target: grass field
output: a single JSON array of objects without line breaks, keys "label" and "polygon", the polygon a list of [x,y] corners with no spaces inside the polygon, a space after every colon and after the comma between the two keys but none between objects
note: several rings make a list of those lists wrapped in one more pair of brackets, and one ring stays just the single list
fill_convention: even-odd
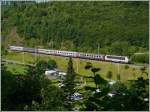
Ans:
[{"label": "grass field", "polygon": [[26,70],[26,66],[15,64],[16,65],[12,64],[6,64],[7,70],[13,73],[14,74],[24,74]]},{"label": "grass field", "polygon": [[[94,67],[97,67],[102,69],[98,72],[97,73],[101,75],[103,78],[107,79],[106,76],[108,71],[112,71],[113,76],[112,79],[115,80],[117,79],[117,74],[120,74],[121,78],[122,81],[131,80],[135,79],[140,76],[141,76],[142,72],[141,72],[140,68],[132,67],[127,68],[129,69],[125,69],[125,65],[121,65],[105,62],[90,60],[77,59],[73,59],[73,65],[76,72],[82,76],[91,76],[92,74],[93,73],[89,70],[85,70],[85,68],[84,68],[87,62],[91,62]],[[37,58],[39,59],[46,60],[52,59],[56,61],[57,64],[59,69],[65,71],[67,70],[68,58],[66,57],[53,56],[47,55],[39,55],[35,56],[34,54],[26,53],[24,53],[24,61],[27,63],[34,63]],[[23,61],[23,53],[21,53],[9,52],[7,56],[5,58],[7,59],[19,61]],[[142,76],[146,78],[146,76],[144,75]],[[147,70],[148,72],[148,67]]]}]

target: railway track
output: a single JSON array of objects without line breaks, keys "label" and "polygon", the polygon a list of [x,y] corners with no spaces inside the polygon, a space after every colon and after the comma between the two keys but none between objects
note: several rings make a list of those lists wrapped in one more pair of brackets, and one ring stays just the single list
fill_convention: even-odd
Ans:
[{"label": "railway track", "polygon": [[[130,63],[122,63],[112,62],[104,61],[100,61],[100,62],[113,64],[121,66],[123,66],[127,65],[131,67],[137,68],[141,68],[145,66],[145,67],[149,67],[149,65],[147,64],[143,65],[139,65]],[[39,55],[43,56],[41,55],[45,56],[43,55],[56,56],[61,57],[65,57],[67,56],[53,55],[47,54],[37,53],[27,52],[26,50],[26,53],[29,53],[33,55]],[[80,58],[80,60],[83,60],[88,62],[89,61],[98,61],[96,60],[86,59]],[[19,52],[23,52],[21,51],[19,51]],[[11,49],[10,51],[12,52]],[[72,57],[75,58],[77,57]],[[14,52],[15,52],[15,51],[14,50]],[[18,52],[18,51],[17,51],[17,52]]]},{"label": "railway track", "polygon": [[19,61],[10,60],[4,59],[2,59],[1,62],[3,64],[16,64],[29,66],[34,66],[32,67],[36,66],[33,64],[23,63]]}]

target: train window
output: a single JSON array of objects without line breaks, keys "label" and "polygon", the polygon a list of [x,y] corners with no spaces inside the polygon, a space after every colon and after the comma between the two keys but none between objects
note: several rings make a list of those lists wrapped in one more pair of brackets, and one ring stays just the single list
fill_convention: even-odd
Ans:
[{"label": "train window", "polygon": [[124,59],[126,58],[122,57],[111,56],[107,56],[107,58],[115,59],[126,60]]}]

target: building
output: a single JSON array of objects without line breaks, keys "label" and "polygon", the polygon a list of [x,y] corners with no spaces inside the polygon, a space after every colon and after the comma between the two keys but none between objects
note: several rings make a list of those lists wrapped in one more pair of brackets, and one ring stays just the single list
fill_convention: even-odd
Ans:
[{"label": "building", "polygon": [[51,76],[55,76],[53,77],[58,78],[62,80],[63,78],[64,80],[64,75],[65,77],[66,73],[57,69],[53,69],[55,70],[47,70],[45,71],[45,75],[49,77]]},{"label": "building", "polygon": [[45,70],[45,75],[46,75],[49,76],[47,75],[53,76],[57,76],[58,72],[57,74],[57,71],[53,70],[47,70],[46,72]]}]

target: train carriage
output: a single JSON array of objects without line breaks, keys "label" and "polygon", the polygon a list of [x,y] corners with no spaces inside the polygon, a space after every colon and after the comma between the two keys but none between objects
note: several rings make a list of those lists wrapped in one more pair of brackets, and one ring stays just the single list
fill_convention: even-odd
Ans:
[{"label": "train carriage", "polygon": [[55,55],[69,57],[73,57],[87,59],[98,60],[105,61],[109,61],[121,63],[129,63],[130,61],[127,56],[121,56],[109,55],[95,54],[89,53],[77,52],[67,51],[53,50],[43,49],[27,48],[19,46],[10,46],[10,48],[9,46],[10,50],[17,51],[21,51],[35,53],[39,53],[51,55]]},{"label": "train carriage", "polygon": [[120,56],[110,55],[106,55],[105,57],[105,61],[119,62],[122,63],[128,63],[129,61],[128,57],[126,56]]},{"label": "train carriage", "polygon": [[23,47],[19,46],[10,46],[9,49],[15,51],[23,51]]},{"label": "train carriage", "polygon": [[47,54],[52,54],[51,51],[53,50],[43,49],[38,49],[38,53]]},{"label": "train carriage", "polygon": [[33,48],[25,48],[24,46],[23,51],[26,52],[37,53],[39,51],[37,49]]}]

